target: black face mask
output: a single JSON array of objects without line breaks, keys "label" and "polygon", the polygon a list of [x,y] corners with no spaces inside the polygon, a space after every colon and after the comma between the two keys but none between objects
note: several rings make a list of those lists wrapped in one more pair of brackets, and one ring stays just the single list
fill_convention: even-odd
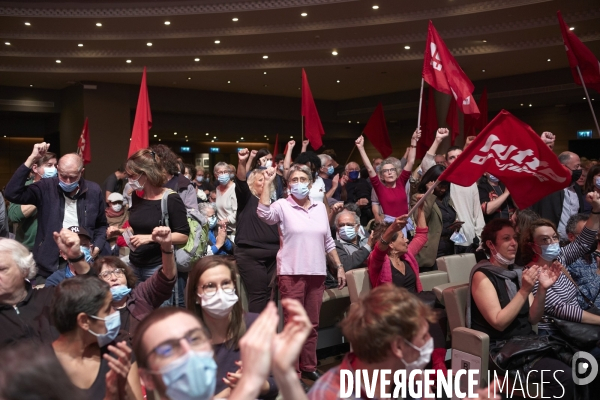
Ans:
[{"label": "black face mask", "polygon": [[580,169],[576,169],[578,170],[572,170],[572,180],[571,182],[572,184],[579,180],[582,174],[582,170]]}]

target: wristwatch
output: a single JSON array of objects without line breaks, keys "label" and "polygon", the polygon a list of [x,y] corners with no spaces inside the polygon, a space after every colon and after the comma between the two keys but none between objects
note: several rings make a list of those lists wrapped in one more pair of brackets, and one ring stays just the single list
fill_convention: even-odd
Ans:
[{"label": "wristwatch", "polygon": [[68,258],[69,263],[75,263],[85,259],[85,254],[82,252],[79,257],[73,258],[74,259]]},{"label": "wristwatch", "polygon": [[339,264],[338,267],[338,269],[341,268],[343,269],[344,268],[343,264]]}]

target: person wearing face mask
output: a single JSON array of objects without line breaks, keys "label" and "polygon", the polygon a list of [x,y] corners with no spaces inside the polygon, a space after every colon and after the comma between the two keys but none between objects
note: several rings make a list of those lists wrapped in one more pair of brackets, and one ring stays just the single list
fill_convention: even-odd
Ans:
[{"label": "person wearing face mask", "polygon": [[216,211],[217,209],[215,203],[199,203],[199,212],[204,215],[208,221],[209,227],[209,233],[207,251],[207,255],[231,255],[233,252],[233,244],[226,235],[226,228],[223,226],[218,224]]},{"label": "person wearing face mask", "polygon": [[329,155],[323,154],[319,154],[318,156],[321,162],[321,167],[318,172],[319,177],[323,180],[325,187],[326,198],[329,199],[341,200],[341,189],[339,186],[339,180],[340,178],[338,174],[335,174],[335,170],[333,164],[333,159]]},{"label": "person wearing face mask", "polygon": [[361,225],[366,226],[370,220],[374,218],[371,207],[370,202],[372,187],[368,181],[360,178],[360,166],[354,162],[349,162],[345,167],[345,174],[340,178],[339,183],[341,187],[340,192],[340,198],[345,204],[352,203],[356,204],[361,209]]},{"label": "person wearing face mask", "polygon": [[509,191],[502,182],[500,182],[498,178],[489,173],[486,173],[477,183],[479,194],[479,198],[485,222],[487,223],[493,219],[497,218],[510,219],[516,208],[513,203]]},{"label": "person wearing face mask", "polygon": [[121,331],[131,337],[135,336],[139,323],[153,310],[159,307],[171,297],[173,289],[177,281],[177,270],[172,252],[173,248],[170,228],[161,226],[154,228],[152,234],[153,242],[160,244],[162,252],[162,267],[147,280],[138,284],[136,276],[131,267],[117,257],[107,256],[97,259],[92,266],[92,270],[96,273],[99,278],[109,284],[112,297],[112,306],[119,311],[121,318]]},{"label": "person wearing face mask", "polygon": [[208,175],[204,169],[199,166],[196,170],[196,174],[194,179],[196,187],[198,191],[198,197],[201,199],[200,191],[204,193],[207,198],[211,191],[215,190],[214,186],[210,181]]},{"label": "person wearing face mask", "polygon": [[214,174],[219,184],[216,189],[216,195],[217,217],[219,225],[227,227],[227,235],[230,240],[234,241],[236,231],[237,204],[237,199],[235,193],[235,184],[231,177],[231,169],[228,163],[220,162],[214,166]]},{"label": "person wearing face mask", "polygon": [[[66,267],[58,270],[48,277],[45,283],[46,287],[58,286],[59,283],[66,279],[71,278],[77,275],[75,268],[70,264],[67,254],[60,250],[61,257],[67,261]],[[84,227],[78,226],[72,226],[67,229],[75,233],[79,236],[81,250],[84,255],[84,259],[90,266],[94,261],[91,254],[91,237],[88,231]]]},{"label": "person wearing face mask", "polygon": [[[550,304],[549,300],[554,296],[550,291],[564,280],[569,281],[560,271],[560,265],[552,263],[559,253],[551,255],[536,244],[536,249],[551,261],[536,257],[525,270],[514,265],[518,245],[517,236],[511,222],[506,219],[493,219],[484,228],[481,235],[483,249],[489,255],[489,260],[480,261],[472,270],[469,282],[469,295],[467,300],[466,323],[467,327],[486,333],[489,337],[490,351],[491,356],[499,352],[504,344],[512,338],[526,336],[533,340],[537,337],[531,325],[538,323],[538,335],[547,334],[542,327],[544,313],[551,309],[558,311],[562,315],[581,315],[581,310],[577,311],[570,305]],[[542,354],[538,357],[522,360],[515,360],[512,364],[523,376],[526,374],[530,383],[544,381],[542,398],[559,397],[565,399],[572,399],[574,394],[574,385],[570,366],[558,358],[559,351]],[[532,223],[532,232],[544,227],[535,237],[539,241],[544,237],[552,241],[551,237],[558,239],[551,222],[546,220],[539,220]],[[549,381],[544,380],[543,371],[555,377]],[[497,371],[502,379],[503,371]],[[531,252],[534,247],[528,246]],[[494,364],[490,362],[492,370]],[[529,235],[524,235],[530,240]]]},{"label": "person wearing face mask", "polygon": [[[290,192],[289,198],[279,200],[271,204],[270,195],[271,186],[276,174],[273,167],[262,172],[265,179],[263,191],[256,211],[259,218],[267,224],[279,226],[280,247],[277,257],[277,274],[279,291],[282,299],[292,298],[300,301],[308,312],[313,328],[302,351],[297,369],[298,375],[314,381],[320,377],[317,367],[316,349],[320,307],[322,303],[327,264],[325,254],[329,260],[329,264],[337,267],[337,271],[332,271],[332,275],[337,277],[339,290],[343,288],[346,282],[344,266],[339,259],[331,233],[327,212],[324,203],[312,201],[309,196],[310,188],[314,176],[310,168],[305,165],[294,164],[290,168],[287,181]],[[289,322],[289,315],[284,312],[284,320]]]},{"label": "person wearing face mask", "polygon": [[45,156],[49,149],[49,143],[39,143],[34,145],[33,151],[24,164],[20,166],[6,186],[5,195],[7,199],[18,204],[31,204],[37,208],[38,227],[33,249],[34,258],[39,269],[36,283],[41,283],[61,266],[65,264],[52,237],[55,231],[72,226],[82,226],[92,235],[92,255],[108,254],[109,250],[106,240],[107,223],[105,213],[105,197],[99,185],[83,178],[84,169],[83,161],[79,155],[73,153],[62,156],[58,162],[57,170],[59,174],[52,178],[43,179],[32,185],[24,186],[34,164],[38,162]]},{"label": "person wearing face mask", "polygon": [[79,276],[62,281],[55,290],[51,306],[51,312],[56,328],[61,335],[51,344],[56,357],[73,384],[81,390],[89,400],[104,400],[110,393],[123,392],[132,399],[143,400],[139,379],[137,364],[131,360],[132,352],[125,341],[115,342],[121,326],[120,314],[112,306],[112,296],[107,283],[93,276]]},{"label": "person wearing face mask", "polygon": [[[242,337],[258,317],[258,313],[244,313],[241,302],[236,293],[238,274],[234,262],[223,256],[205,257],[195,264],[189,274],[189,284],[187,288],[187,309],[199,317],[210,333],[211,342],[217,367],[215,397],[227,397],[241,376],[243,366],[239,365],[240,355],[239,342]],[[260,389],[259,399],[274,399],[278,393],[277,387],[273,378],[269,377],[264,382]]]},{"label": "person wearing face mask", "polygon": [[116,192],[110,194],[107,198],[108,205],[106,209],[106,216],[109,226],[107,230],[107,241],[111,250],[111,255],[119,256],[120,252],[120,249],[116,242],[117,242],[117,237],[123,233],[122,228],[129,218],[129,211],[128,207],[124,202],[123,196],[120,193]]},{"label": "person wearing face mask", "polygon": [[336,250],[346,272],[353,269],[367,267],[367,260],[371,253],[374,244],[373,231],[368,238],[361,235],[359,230],[360,226],[360,219],[355,212],[343,211],[336,215],[334,224],[338,231],[339,240],[336,240]]}]

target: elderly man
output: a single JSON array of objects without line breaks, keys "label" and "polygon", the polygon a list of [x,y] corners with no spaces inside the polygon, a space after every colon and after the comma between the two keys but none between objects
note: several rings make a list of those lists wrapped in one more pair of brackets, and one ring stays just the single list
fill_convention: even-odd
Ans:
[{"label": "elderly man", "polygon": [[576,184],[582,173],[580,158],[577,154],[567,151],[562,153],[558,157],[560,163],[570,170],[572,176],[570,184],[567,188],[555,192],[545,197],[530,207],[534,211],[542,217],[551,221],[557,226],[561,240],[568,240],[566,229],[567,222],[571,216],[583,211],[584,205],[584,197],[581,188]]},{"label": "elderly man", "polygon": [[336,215],[335,224],[338,234],[339,239],[335,241],[338,254],[340,260],[343,265],[346,272],[353,269],[367,267],[367,260],[372,250],[373,244],[373,232],[369,238],[360,235],[360,220],[356,213],[349,211],[343,211]]},{"label": "elderly man", "polygon": [[371,208],[371,193],[372,187],[369,181],[360,177],[360,166],[355,162],[349,162],[345,168],[345,174],[340,180],[340,184],[342,185],[341,196],[341,200],[345,203],[355,203],[361,209],[361,218],[360,216],[361,225],[366,226],[370,220],[374,218]]},{"label": "elderly man", "polygon": [[7,185],[5,193],[8,199],[19,204],[31,204],[37,207],[38,227],[33,253],[38,269],[37,283],[43,283],[45,279],[58,269],[60,257],[58,248],[52,237],[53,232],[73,226],[83,226],[92,234],[93,256],[97,256],[101,252],[108,254],[106,239],[107,220],[105,214],[106,203],[104,194],[98,184],[86,180],[82,177],[84,169],[82,159],[76,154],[67,154],[60,158],[58,165],[58,177],[45,179],[28,186],[24,186],[34,164],[47,153],[50,144],[44,143],[35,144],[32,152],[23,165],[19,167]]}]

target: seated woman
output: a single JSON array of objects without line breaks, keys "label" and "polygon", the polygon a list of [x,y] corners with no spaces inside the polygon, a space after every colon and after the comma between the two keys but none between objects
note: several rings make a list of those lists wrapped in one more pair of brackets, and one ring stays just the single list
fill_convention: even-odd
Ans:
[{"label": "seated woman", "polygon": [[200,213],[207,218],[209,225],[209,234],[207,250],[207,255],[231,255],[233,252],[233,243],[227,236],[226,228],[224,225],[218,224],[217,217],[217,208],[215,203],[202,203],[198,205]]},{"label": "seated woman", "polygon": [[136,286],[137,279],[131,267],[116,257],[110,256],[100,258],[93,264],[92,268],[102,280],[109,283],[113,301],[112,305],[121,315],[121,331],[134,337],[138,324],[153,310],[159,307],[171,297],[173,288],[177,280],[177,270],[173,254],[170,227],[155,227],[152,233],[152,241],[160,244],[162,252],[162,267],[153,274],[150,278]]},{"label": "seated woman", "polygon": [[[482,244],[490,259],[479,262],[472,270],[470,281],[470,295],[467,302],[466,323],[468,327],[488,334],[490,339],[490,348],[497,348],[497,342],[504,341],[516,336],[535,335],[532,326],[541,320],[544,310],[544,302],[548,289],[557,281],[559,272],[558,267],[534,265],[524,271],[513,266],[518,246],[515,231],[508,219],[494,219],[485,226],[482,232]],[[543,396],[548,397],[564,395],[563,399],[572,399],[574,388],[570,366],[552,357],[544,356],[525,365],[521,369],[532,370],[533,383],[544,379],[541,370],[545,370],[547,375],[554,375],[555,379],[544,381]],[[535,296],[531,293],[533,286],[539,284],[539,290]],[[495,364],[490,361],[490,369]]]},{"label": "seated woman", "polygon": [[[217,381],[215,393],[215,397],[228,397],[231,390],[240,379],[244,367],[253,368],[241,364],[239,341],[259,315],[252,313],[244,314],[241,302],[236,294],[237,280],[237,270],[235,264],[226,257],[212,256],[203,258],[197,262],[189,273],[186,298],[187,309],[191,311],[200,318],[210,333],[211,342],[214,352],[214,357],[217,364]],[[262,385],[260,393],[260,399],[274,399],[279,392],[273,378],[269,377]]]},{"label": "seated woman", "polygon": [[[120,324],[120,313],[114,310],[109,285],[96,277],[86,276],[78,276],[62,281],[55,290],[51,308],[53,320],[60,335],[52,344],[55,355],[71,381],[76,387],[82,390],[88,399],[99,400],[112,397],[106,396],[114,391],[125,392],[129,398],[141,400],[143,397],[136,363],[131,363],[131,351],[124,341],[116,344],[115,340],[119,332]],[[120,382],[120,387],[114,388],[115,382]]]},{"label": "seated woman", "polygon": [[[405,288],[410,292],[416,294],[422,293],[423,289],[419,277],[419,268],[415,256],[422,249],[426,242],[428,230],[423,209],[423,202],[418,209],[416,233],[410,244],[401,231],[406,224],[407,219],[406,215],[400,217],[388,227],[382,235],[375,234],[373,239],[376,243],[368,261],[368,268],[369,276],[372,287],[376,287],[386,283],[392,283],[396,286]],[[429,331],[434,340],[434,350],[432,356],[433,368],[446,371],[444,362],[446,353],[444,328],[447,321],[443,312],[437,323],[431,324]]]}]

